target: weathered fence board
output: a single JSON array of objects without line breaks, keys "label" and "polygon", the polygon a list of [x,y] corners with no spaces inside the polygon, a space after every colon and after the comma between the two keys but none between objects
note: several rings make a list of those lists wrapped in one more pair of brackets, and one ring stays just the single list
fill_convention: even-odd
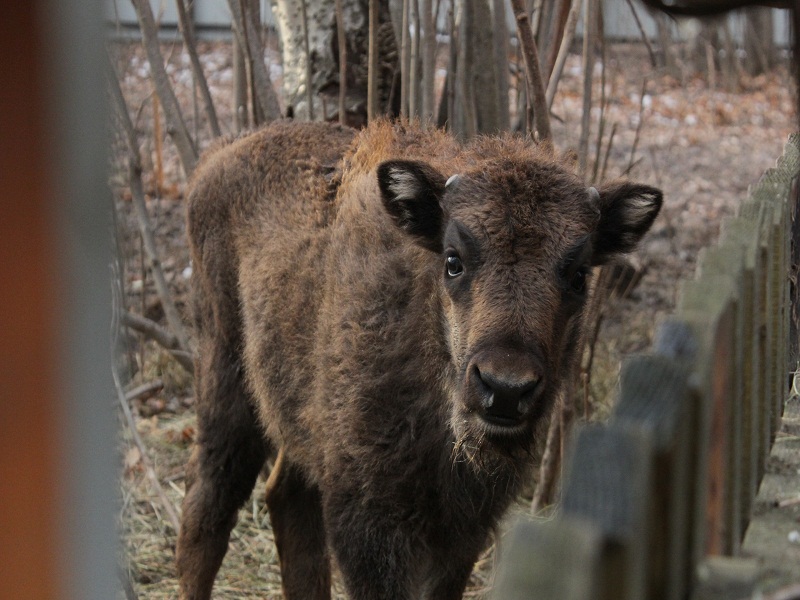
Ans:
[{"label": "weathered fence board", "polygon": [[[613,549],[608,547],[598,527],[591,522],[575,518],[564,518],[556,522],[542,522],[520,521],[503,543],[502,563],[493,595],[497,600],[582,600],[590,597],[599,600],[614,600],[618,597],[613,582],[601,580],[619,569],[609,562],[613,559]],[[553,573],[566,571],[572,573],[572,577],[553,577]]]},{"label": "weathered fence board", "polygon": [[702,359],[695,364],[695,383],[704,402],[700,402],[698,435],[695,443],[701,478],[705,481],[705,485],[698,485],[695,509],[697,514],[695,524],[696,530],[692,552],[695,561],[707,554],[722,554],[730,549],[734,533],[731,529],[733,510],[731,492],[735,484],[728,469],[729,457],[735,448],[733,426],[733,407],[729,399],[733,394],[730,384],[733,367],[733,346],[735,323],[734,283],[728,275],[715,274],[699,280],[685,282],[681,289],[678,312],[679,318],[689,324],[700,345]]},{"label": "weathered fence board", "polygon": [[[675,313],[657,331],[652,354],[629,359],[622,368],[619,399],[608,423],[580,427],[575,434],[565,470],[560,511],[552,522],[519,525],[503,557],[495,597],[585,600],[599,598],[675,600],[692,597],[730,599],[753,581],[752,562],[735,558],[748,525],[769,452],[779,426],[792,372],[797,368],[800,307],[797,284],[800,235],[797,210],[800,161],[800,135],[791,136],[783,157],[750,189],[735,218],[724,220],[719,244],[700,253],[696,278],[682,284]],[[747,563],[747,578],[738,566]]]},{"label": "weathered fence board", "polygon": [[654,450],[652,469],[653,473],[649,541],[650,561],[645,573],[646,585],[646,598],[653,600],[675,600],[684,597],[691,579],[690,565],[685,551],[691,535],[691,512],[692,484],[695,474],[692,469],[691,443],[696,433],[693,415],[696,408],[690,404],[697,399],[690,395],[685,368],[670,358],[662,356],[639,356],[626,361],[621,372],[621,395],[613,415],[617,422],[642,428],[649,437]]},{"label": "weathered fence board", "polygon": [[572,459],[567,466],[561,507],[564,515],[590,519],[597,525],[617,557],[612,561],[616,568],[612,578],[622,584],[614,597],[620,600],[636,600],[645,598],[645,569],[651,548],[647,541],[649,536],[642,533],[652,531],[653,479],[654,450],[651,437],[643,428],[624,424],[615,423],[608,426],[583,426],[576,432]]}]

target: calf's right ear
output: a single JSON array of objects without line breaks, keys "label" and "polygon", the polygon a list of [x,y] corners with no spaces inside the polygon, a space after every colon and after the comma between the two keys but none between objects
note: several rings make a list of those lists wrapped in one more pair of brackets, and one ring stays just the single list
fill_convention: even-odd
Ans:
[{"label": "calf's right ear", "polygon": [[377,170],[377,178],[384,207],[397,226],[415,239],[418,244],[434,252],[441,252],[442,248],[443,213],[440,203],[445,187],[445,176],[423,162],[403,160],[393,160],[381,163]]}]

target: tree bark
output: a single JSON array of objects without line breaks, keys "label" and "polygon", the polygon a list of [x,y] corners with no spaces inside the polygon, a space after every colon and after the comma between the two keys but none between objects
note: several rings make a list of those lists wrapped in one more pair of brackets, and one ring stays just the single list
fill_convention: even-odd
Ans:
[{"label": "tree bark", "polygon": [[498,130],[505,131],[510,128],[509,93],[509,34],[506,17],[506,0],[492,0],[493,40],[495,67],[495,73],[497,81],[498,105]]},{"label": "tree bark", "polygon": [[190,135],[182,116],[181,110],[165,68],[160,50],[157,34],[157,29],[151,8],[148,0],[132,0],[141,28],[144,46],[151,68],[151,75],[164,111],[170,137],[177,148],[180,160],[187,178],[191,175],[197,162],[198,156]]},{"label": "tree bark", "polygon": [[[341,82],[341,44],[338,40],[337,15],[337,3],[329,0],[306,0],[312,99],[316,116],[320,118],[322,103],[333,104],[338,102],[342,83],[346,89],[346,119],[349,125],[361,126],[366,122],[368,93],[369,49],[369,13],[367,0],[340,0],[342,28],[344,35],[345,81]],[[308,101],[305,90],[307,56],[303,44],[303,28],[299,0],[272,0],[272,7],[281,40],[283,72],[283,95],[296,116],[305,119],[308,115]],[[398,64],[397,46],[386,2],[379,2],[376,41],[380,56],[377,72],[377,113],[383,112],[391,93],[393,76]]]},{"label": "tree bark", "polygon": [[342,4],[342,0],[335,0],[337,36],[337,42],[339,58],[339,96],[338,109],[339,123],[345,126],[346,122],[347,75],[347,43],[344,26],[344,20]]},{"label": "tree bark", "polygon": [[[252,74],[252,79],[255,85],[255,95],[267,121],[275,120],[281,116],[280,104],[271,82],[269,74],[263,60],[263,55],[257,29],[245,2],[241,0],[228,0],[229,5],[233,19],[233,27],[238,43],[245,51]],[[252,99],[254,104],[256,99]]]}]

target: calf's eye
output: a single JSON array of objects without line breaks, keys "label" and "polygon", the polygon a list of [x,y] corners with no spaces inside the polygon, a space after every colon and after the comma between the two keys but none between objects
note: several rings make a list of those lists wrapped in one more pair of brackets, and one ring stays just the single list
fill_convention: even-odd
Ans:
[{"label": "calf's eye", "polygon": [[578,269],[572,276],[570,282],[570,286],[571,290],[575,293],[581,294],[585,292],[588,273],[588,267],[585,266]]},{"label": "calf's eye", "polygon": [[446,258],[446,271],[448,276],[452,278],[460,276],[464,271],[463,265],[461,259],[457,255],[453,254],[449,254]]}]

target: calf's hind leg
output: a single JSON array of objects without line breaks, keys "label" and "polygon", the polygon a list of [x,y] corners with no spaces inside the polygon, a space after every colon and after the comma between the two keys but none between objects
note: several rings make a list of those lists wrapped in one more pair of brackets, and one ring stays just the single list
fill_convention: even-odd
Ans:
[{"label": "calf's hind leg", "polygon": [[260,470],[264,464],[268,450],[244,385],[242,369],[233,352],[221,344],[203,344],[201,339],[201,357],[196,379],[198,402],[198,431],[197,444],[187,466],[186,493],[182,506],[181,528],[177,545],[177,566],[181,600],[209,600],[215,577],[227,549],[230,532],[235,524],[238,510],[249,498]]}]

